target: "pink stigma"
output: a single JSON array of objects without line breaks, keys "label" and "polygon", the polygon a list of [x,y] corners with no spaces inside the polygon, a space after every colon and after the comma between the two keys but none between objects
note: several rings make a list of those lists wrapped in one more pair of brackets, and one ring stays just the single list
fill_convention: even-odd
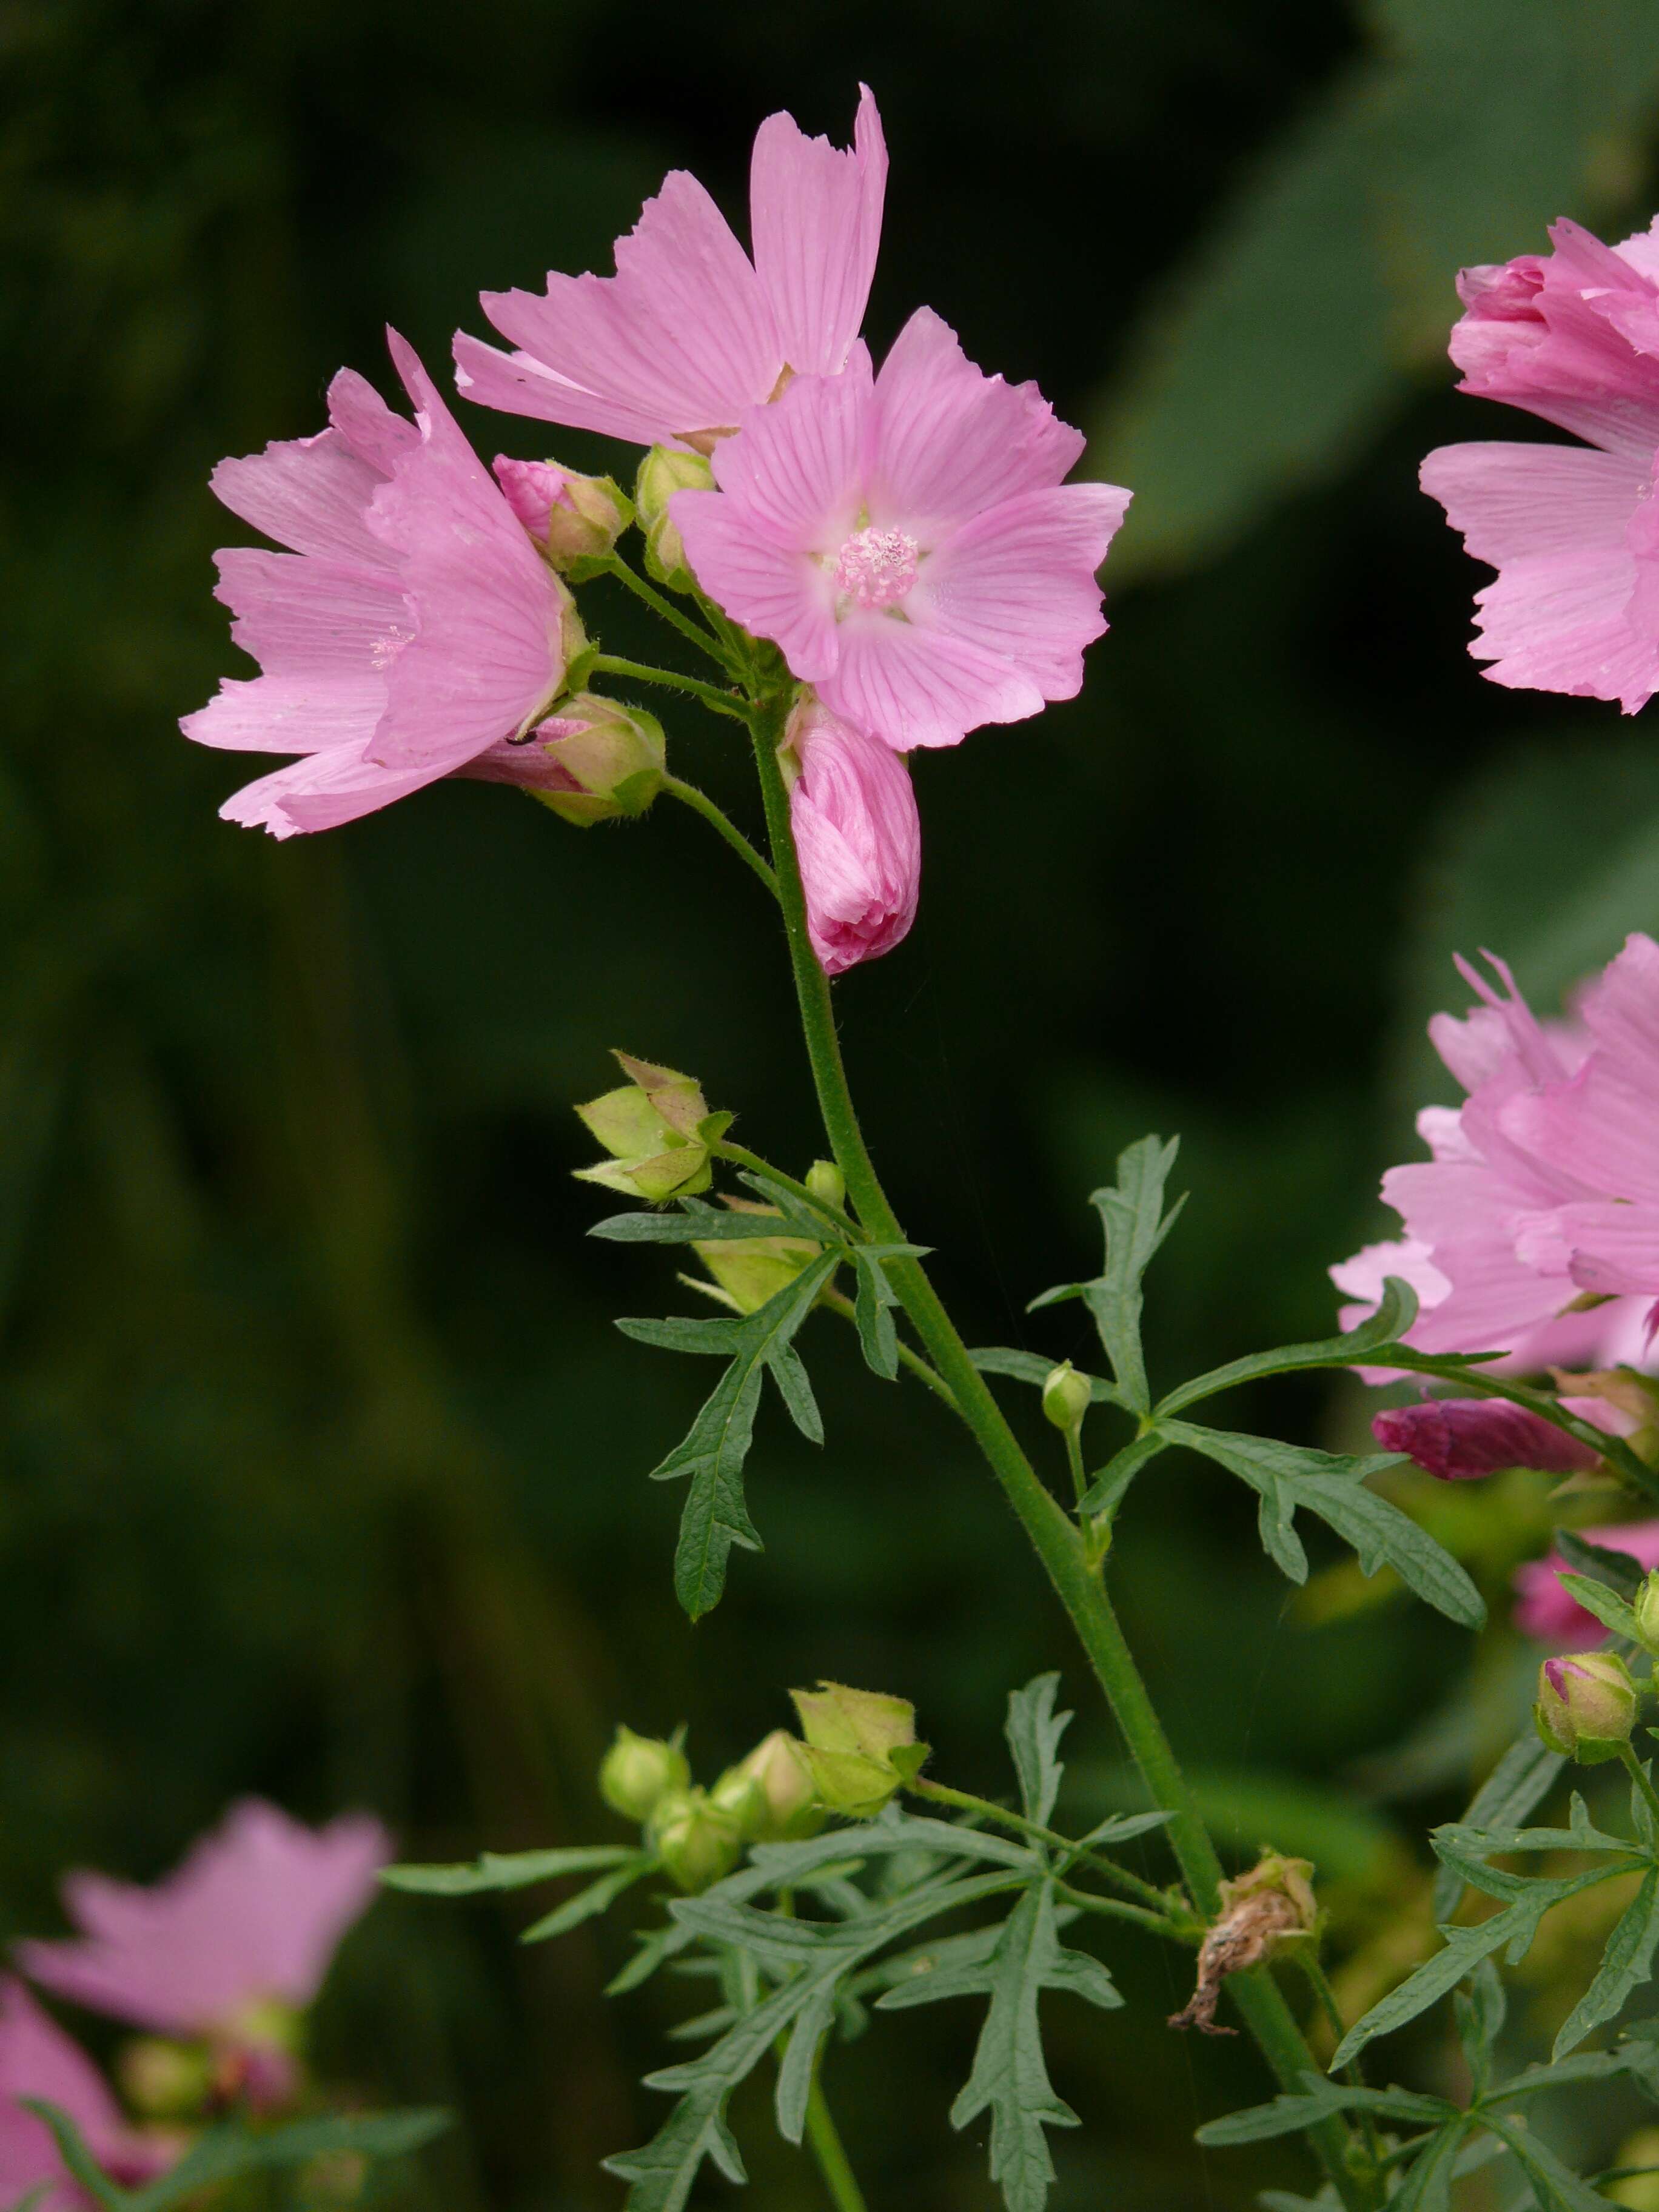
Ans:
[{"label": "pink stigma", "polygon": [[907,595],[917,577],[918,542],[901,530],[866,527],[848,538],[841,549],[834,571],[834,582],[855,606],[879,611],[894,605]]}]

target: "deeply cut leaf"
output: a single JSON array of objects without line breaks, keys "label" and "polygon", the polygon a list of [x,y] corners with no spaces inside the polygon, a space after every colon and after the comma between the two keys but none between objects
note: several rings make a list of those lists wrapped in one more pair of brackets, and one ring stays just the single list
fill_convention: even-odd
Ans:
[{"label": "deeply cut leaf", "polygon": [[1479,1628],[1486,1618],[1484,1601],[1462,1566],[1410,1516],[1366,1486],[1366,1476],[1401,1462],[1394,1454],[1358,1457],[1334,1455],[1167,1419],[1159,1423],[1159,1431],[1169,1443],[1185,1444],[1237,1474],[1259,1493],[1263,1546],[1290,1578],[1300,1583],[1307,1577],[1307,1560],[1292,1521],[1301,1507],[1316,1514],[1352,1546],[1366,1576],[1387,1563],[1419,1597],[1462,1626]]}]

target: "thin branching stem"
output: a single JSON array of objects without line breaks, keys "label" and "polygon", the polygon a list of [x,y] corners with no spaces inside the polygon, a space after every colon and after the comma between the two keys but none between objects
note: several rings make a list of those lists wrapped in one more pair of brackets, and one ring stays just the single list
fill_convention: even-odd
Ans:
[{"label": "thin branching stem", "polygon": [[749,725],[752,712],[748,703],[734,692],[720,690],[696,678],[672,671],[609,654],[597,654],[590,665],[592,672],[609,674],[683,691],[697,698],[712,711]]},{"label": "thin branching stem", "polygon": [[719,805],[697,787],[677,777],[665,775],[660,789],[704,818],[755,873],[775,898],[779,895],[775,871]]},{"label": "thin branching stem", "polygon": [[729,672],[734,672],[733,658],[724,645],[635,572],[627,562],[613,552],[605,562],[605,573],[613,576],[659,617]]},{"label": "thin branching stem", "polygon": [[1195,1936],[1202,1934],[1203,1923],[1176,1905],[1166,1893],[1104,1855],[994,1802],[921,1778],[907,1785],[912,1794],[968,1812],[1066,1854],[1068,1863],[1081,1861],[1177,1926],[1189,1923]]}]

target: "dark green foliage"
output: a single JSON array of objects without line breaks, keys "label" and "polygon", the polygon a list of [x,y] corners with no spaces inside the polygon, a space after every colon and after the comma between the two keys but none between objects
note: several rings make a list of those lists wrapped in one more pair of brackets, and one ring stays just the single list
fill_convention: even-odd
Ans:
[{"label": "dark green foliage", "polygon": [[417,2110],[304,2120],[258,2133],[236,2123],[220,2124],[198,2137],[185,2155],[157,2179],[137,2189],[124,2189],[111,2181],[92,2157],[70,2117],[53,2105],[32,2098],[21,2100],[52,2129],[69,2171],[105,2212],[161,2212],[208,2188],[254,2174],[301,2166],[319,2159],[350,2153],[372,2161],[407,2156],[449,2128],[452,2116],[441,2111]]}]

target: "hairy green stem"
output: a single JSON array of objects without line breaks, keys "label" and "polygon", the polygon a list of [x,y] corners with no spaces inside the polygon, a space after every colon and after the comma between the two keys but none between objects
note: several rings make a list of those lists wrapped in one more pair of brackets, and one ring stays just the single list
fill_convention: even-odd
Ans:
[{"label": "hairy green stem", "polygon": [[595,656],[590,665],[592,673],[605,673],[680,690],[696,697],[713,711],[748,724],[750,720],[750,708],[737,694],[720,690],[699,679],[675,672],[611,655],[601,653]]},{"label": "hairy green stem", "polygon": [[613,552],[605,561],[604,572],[615,577],[647,606],[729,672],[732,672],[732,659],[725,647],[702,626],[673,605],[672,601],[639,575],[624,559]]},{"label": "hairy green stem", "polygon": [[[1320,1959],[1313,1940],[1297,1947],[1295,1955],[1309,1981],[1336,2045],[1340,2045],[1348,2031],[1334,1992]],[[1373,2168],[1379,2167],[1383,2153],[1373,2112],[1363,2108],[1356,2118]],[[1364,2087],[1366,2075],[1358,2056],[1343,2069],[1346,2080],[1355,2087]]]},{"label": "hairy green stem", "polygon": [[809,2095],[806,2114],[806,2135],[829,2195],[837,2212],[866,2212],[866,2203],[819,2081],[815,2077]]},{"label": "hairy green stem", "polygon": [[1080,1422],[1073,1422],[1067,1425],[1064,1432],[1068,1466],[1072,1475],[1075,1498],[1079,1511],[1089,1486],[1081,1446]]},{"label": "hairy green stem", "polygon": [[[1152,1884],[1099,1852],[984,1798],[920,1777],[906,1786],[910,1793],[931,1801],[975,1813],[979,1817],[1067,1854],[1071,1861],[1081,1860],[1170,1921],[1178,1923],[1191,1917],[1174,1909],[1171,1899]],[[1194,1932],[1202,1934],[1202,1923],[1194,1923]]]},{"label": "hairy green stem", "polygon": [[1089,1913],[1131,1923],[1165,1939],[1190,1947],[1199,1940],[1196,1935],[1185,1931],[1170,1918],[1133,1904],[1079,1890],[1063,1881],[1056,1881],[1054,1886],[1057,1898]]},{"label": "hairy green stem", "polygon": [[[957,1333],[920,1261],[890,1261],[887,1272],[933,1363],[1030,1539],[1066,1609],[1156,1805],[1172,1813],[1170,1840],[1195,1905],[1207,1918],[1217,1912],[1223,1869],[1079,1532],[1036,1474]],[[786,696],[765,701],[753,719],[753,740],[806,1048],[827,1137],[866,1231],[880,1242],[906,1242],[862,1136],[842,1061],[827,979],[812,953],[786,793],[775,755],[790,702]],[[1282,2086],[1299,2090],[1304,2073],[1319,2069],[1285,2000],[1266,1968],[1232,1976],[1228,1985],[1237,2007]],[[1347,2162],[1352,2136],[1334,2115],[1308,2130],[1310,2141],[1347,2212],[1370,2212],[1376,2194]]]},{"label": "hairy green stem", "polygon": [[720,807],[697,787],[673,775],[664,775],[661,790],[702,817],[743,860],[775,898],[779,893],[775,872]]}]

